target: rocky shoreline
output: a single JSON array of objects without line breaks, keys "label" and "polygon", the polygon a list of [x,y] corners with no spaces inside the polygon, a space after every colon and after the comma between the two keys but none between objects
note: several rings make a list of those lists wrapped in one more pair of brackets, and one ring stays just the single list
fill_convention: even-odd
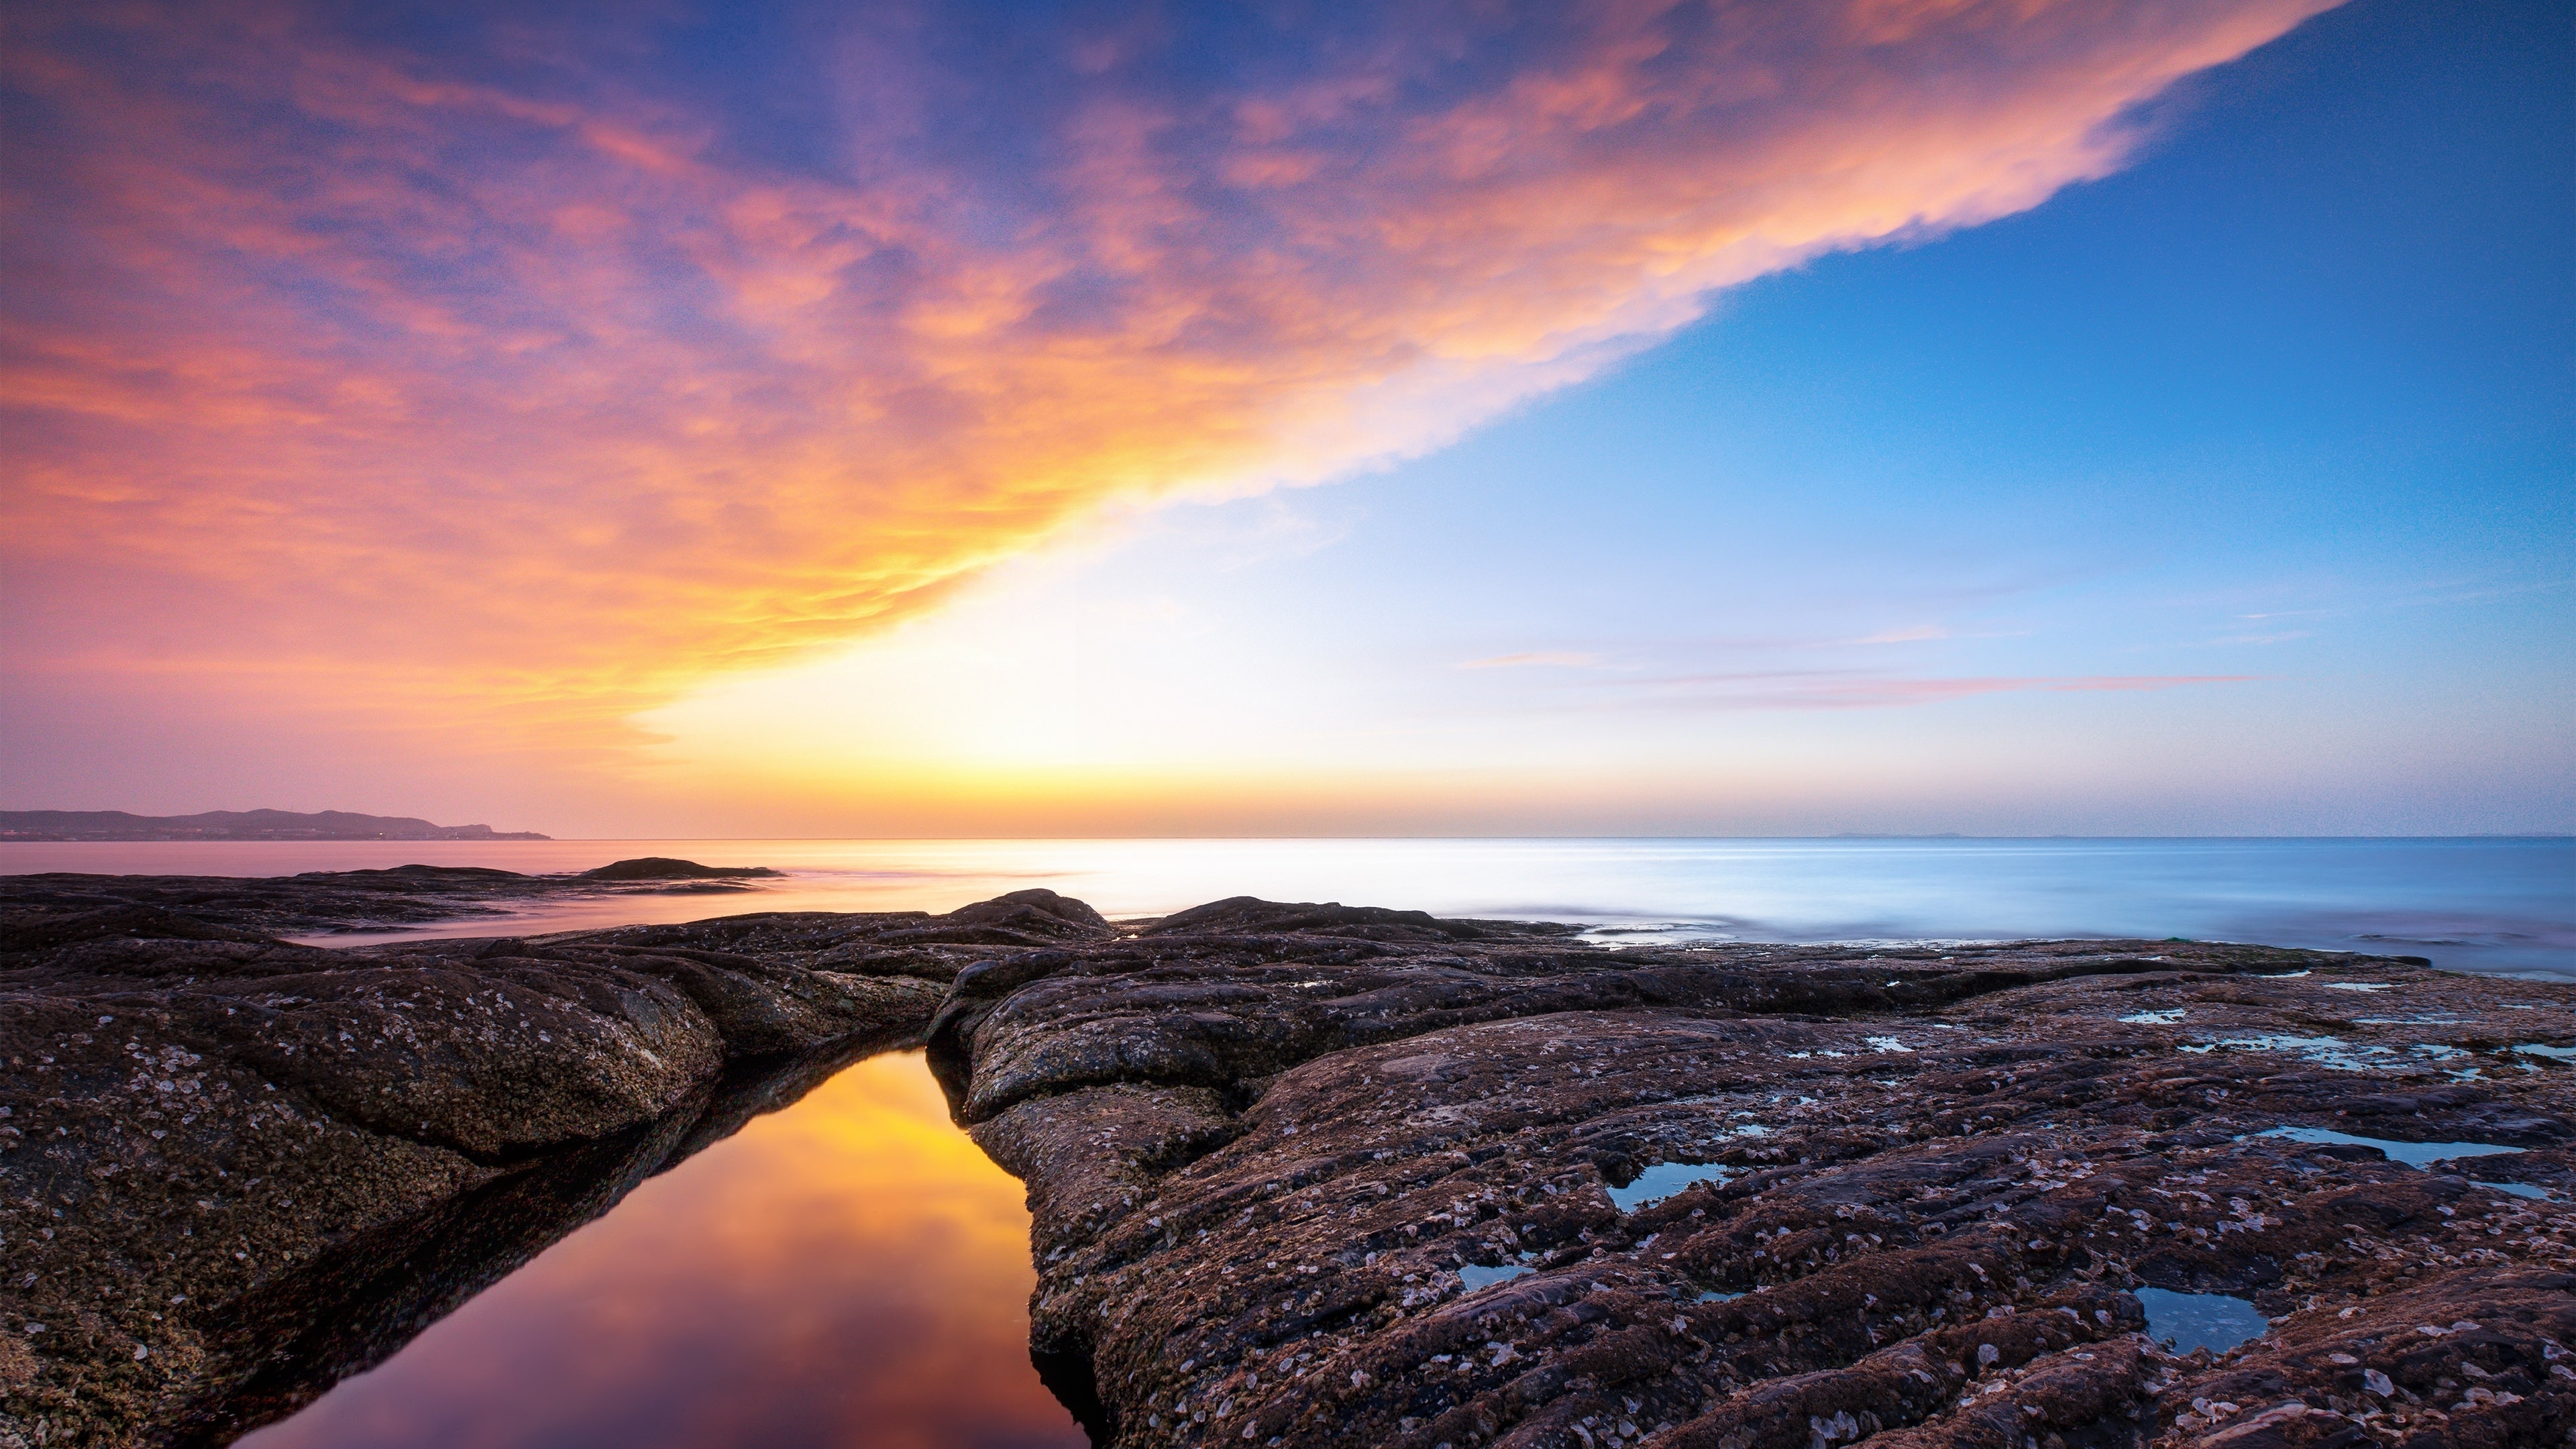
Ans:
[{"label": "rocky shoreline", "polygon": [[[551,936],[322,950],[264,938],[281,911],[328,915],[319,887],[188,901],[165,883],[41,899],[0,880],[0,1241],[0,1443],[222,1443],[364,1367],[649,1176],[867,1052],[924,1043],[961,1124],[1030,1190],[1040,1370],[1102,1444],[1483,1446],[2221,1446],[2558,1444],[2576,1433],[2576,987],[2435,973],[2416,960],[2175,942],[2045,942],[1919,950],[1741,946],[1604,949],[1557,927],[1234,899],[1150,922],[1107,922],[1079,902],[1031,890],[943,915],[772,914]],[[2148,1336],[2140,1289],[2243,1299],[2269,1323],[2233,1352],[2170,1353]]]},{"label": "rocky shoreline", "polygon": [[88,938],[109,925],[144,936],[255,939],[394,933],[434,924],[486,918],[501,926],[514,909],[537,901],[647,894],[739,894],[758,890],[750,881],[781,874],[765,868],[716,867],[650,856],[563,875],[531,875],[491,868],[417,865],[268,877],[201,877],[54,873],[0,876],[0,907],[20,921],[18,940],[45,926]]}]

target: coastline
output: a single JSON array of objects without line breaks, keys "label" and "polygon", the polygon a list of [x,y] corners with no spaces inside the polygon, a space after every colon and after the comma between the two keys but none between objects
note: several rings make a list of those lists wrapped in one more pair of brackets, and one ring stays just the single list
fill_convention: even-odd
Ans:
[{"label": "coastline", "polygon": [[429,864],[564,877],[626,857],[653,855],[775,867],[786,873],[734,905],[673,895],[551,895],[484,920],[390,922],[382,933],[320,932],[296,938],[324,946],[467,935],[521,935],[697,919],[720,910],[939,911],[1036,886],[1088,901],[1109,918],[1154,918],[1235,893],[1280,900],[1392,900],[1445,917],[1587,922],[1603,942],[1889,944],[2079,938],[2237,941],[2428,958],[2444,969],[2576,979],[2576,841],[2531,839],[1988,839],[1862,840],[1650,837],[1529,839],[588,841],[464,843],[9,845],[0,849],[0,873],[261,877]]},{"label": "coastline", "polygon": [[[2435,973],[2416,961],[2197,943],[2035,942],[1937,952],[1739,946],[1598,948],[1563,927],[1237,900],[1121,925],[1036,889],[943,914],[769,914],[555,935],[323,951],[262,938],[238,901],[10,910],[0,953],[11,1071],[0,1176],[38,1281],[0,1285],[9,1431],[99,1442],[220,1442],[365,1365],[650,1173],[865,1052],[924,1040],[963,1126],[1029,1189],[1039,1281],[1032,1345],[1056,1390],[1107,1443],[1448,1442],[1720,1444],[1811,1420],[1964,1445],[1994,1420],[2105,1444],[2221,1430],[2194,1399],[2317,1428],[2421,1411],[2513,1429],[2576,1425],[2576,1398],[2541,1346],[2570,1336],[2571,1075],[2560,1057],[2511,1048],[2576,1042],[2576,987]],[[2246,1296],[2276,1323],[2237,1356],[2171,1355],[2136,1337],[2139,1287]],[[2478,1159],[2474,1176],[2392,1162],[2373,1148],[2264,1135],[2282,1127],[2519,1148]],[[1701,1179],[1656,1202],[1630,1189],[1685,1164]],[[2415,1343],[2404,1317],[2481,1325]],[[2370,1371],[2415,1401],[2353,1388]],[[2457,1384],[2530,1382],[2465,1401]],[[2500,1230],[2466,1244],[2460,1218]]]}]

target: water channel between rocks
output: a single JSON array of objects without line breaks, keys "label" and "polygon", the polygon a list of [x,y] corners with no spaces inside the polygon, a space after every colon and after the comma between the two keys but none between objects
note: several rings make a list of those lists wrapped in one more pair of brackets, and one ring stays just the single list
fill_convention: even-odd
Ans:
[{"label": "water channel between rocks", "polygon": [[375,1370],[346,1380],[298,1415],[238,1441],[249,1449],[717,1449],[727,1446],[862,1446],[873,1449],[1075,1449],[1088,1441],[1029,1362],[1027,1300],[1034,1282],[1022,1188],[955,1127],[918,1051],[870,1058],[639,1187],[622,1202],[431,1327]]}]

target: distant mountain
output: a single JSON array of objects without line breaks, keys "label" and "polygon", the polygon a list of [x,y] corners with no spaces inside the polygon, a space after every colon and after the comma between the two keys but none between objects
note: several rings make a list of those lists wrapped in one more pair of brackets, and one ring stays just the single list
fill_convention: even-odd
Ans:
[{"label": "distant mountain", "polygon": [[338,811],[303,813],[263,809],[250,811],[217,811],[177,817],[146,817],[120,811],[0,811],[0,840],[65,841],[273,840],[284,841],[395,840],[546,840],[552,837],[533,832],[496,832],[487,825],[440,826],[419,818],[378,816]]}]

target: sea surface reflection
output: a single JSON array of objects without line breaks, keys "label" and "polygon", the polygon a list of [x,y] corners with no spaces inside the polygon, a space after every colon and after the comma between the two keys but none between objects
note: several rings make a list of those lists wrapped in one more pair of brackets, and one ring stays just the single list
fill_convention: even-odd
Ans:
[{"label": "sea surface reflection", "polygon": [[1031,1368],[1025,1303],[1033,1284],[1022,1188],[955,1128],[918,1052],[877,1057],[848,1068],[802,1099],[641,1185],[620,1204],[436,1324],[377,1369],[346,1381],[297,1416],[239,1441],[259,1449],[719,1449],[729,1446],[849,1446],[853,1449],[1075,1449],[1088,1441]]}]

